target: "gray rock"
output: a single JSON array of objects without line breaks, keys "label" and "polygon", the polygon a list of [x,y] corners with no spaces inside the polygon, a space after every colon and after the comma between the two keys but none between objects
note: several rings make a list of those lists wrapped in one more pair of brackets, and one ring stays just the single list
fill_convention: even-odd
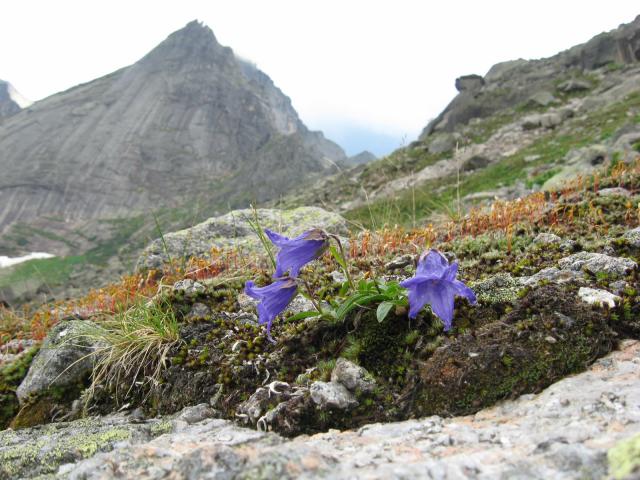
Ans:
[{"label": "gray rock", "polygon": [[466,160],[461,166],[461,170],[466,172],[467,171],[471,171],[484,168],[491,164],[491,159],[483,155],[474,155]]},{"label": "gray rock", "polygon": [[608,148],[603,145],[596,144],[585,147],[572,150],[567,154],[564,160],[564,165],[561,171],[546,182],[544,184],[542,188],[546,190],[560,189],[569,180],[574,178],[578,175],[585,175],[591,173],[603,163],[608,157]]},{"label": "gray rock", "polygon": [[136,478],[140,480],[170,478],[209,478],[232,479],[264,478],[301,479],[329,478],[343,480],[358,478],[377,479],[433,478],[490,480],[511,478],[576,480],[605,478],[620,466],[607,458],[608,449],[640,434],[640,392],[635,381],[640,360],[640,341],[625,341],[617,351],[597,361],[588,371],[563,379],[540,393],[505,401],[472,416],[445,418],[435,416],[392,423],[368,425],[354,431],[334,431],[289,439],[277,435],[239,427],[228,421],[212,419],[176,429],[170,419],[153,420],[146,424],[126,424],[122,417],[95,418],[39,429],[0,432],[0,475],[9,478],[27,478],[54,473],[72,479]]},{"label": "gray rock", "polygon": [[615,295],[621,295],[629,286],[629,285],[626,281],[622,280],[617,280],[619,281],[610,282],[609,287]]},{"label": "gray rock", "polygon": [[476,91],[480,89],[484,86],[484,81],[483,77],[475,74],[468,75],[462,76],[456,79],[455,84],[456,89],[460,92],[467,91]]},{"label": "gray rock", "polygon": [[81,384],[89,375],[93,368],[93,358],[92,354],[100,345],[86,335],[98,327],[89,321],[62,321],[50,331],[40,350],[34,359],[25,378],[16,390],[16,394],[21,404],[25,403],[30,399],[46,394],[50,388],[63,388]]},{"label": "gray rock", "polygon": [[539,284],[542,282],[547,282],[559,284],[584,280],[585,276],[582,271],[567,270],[554,267],[548,267],[531,276],[523,277],[519,280],[522,285],[531,287]]},{"label": "gray rock", "polygon": [[558,236],[552,233],[543,232],[537,235],[533,241],[534,244],[539,245],[549,245],[558,244],[562,243],[562,239]]},{"label": "gray rock", "polygon": [[518,293],[521,288],[520,282],[507,273],[501,273],[490,277],[482,281],[471,284],[470,286],[476,295],[479,302],[484,304],[507,303],[511,302],[517,299]]},{"label": "gray rock", "polygon": [[624,241],[628,244],[636,248],[640,248],[640,227],[627,231],[623,236]]},{"label": "gray rock", "polygon": [[428,149],[429,153],[434,154],[439,154],[451,151],[456,147],[457,139],[453,134],[445,133],[440,133],[442,134],[435,135],[429,144]]},{"label": "gray rock", "polygon": [[573,110],[566,108],[561,109],[555,109],[546,113],[531,114],[523,118],[520,122],[521,125],[524,130],[531,130],[539,128],[544,128],[551,129],[556,127],[563,123],[567,119],[573,116]]},{"label": "gray rock", "polygon": [[558,262],[560,269],[578,271],[583,270],[595,275],[600,273],[604,273],[613,278],[622,277],[629,273],[637,267],[636,262],[630,259],[621,257],[613,257],[605,254],[586,252],[581,252],[562,259]]},{"label": "gray rock", "polygon": [[342,357],[337,359],[336,363],[331,375],[331,382],[339,383],[343,385],[352,392],[372,393],[376,387],[376,382],[366,369]]},{"label": "gray rock", "polygon": [[191,321],[204,319],[210,316],[211,312],[210,308],[206,305],[202,303],[197,302],[193,304],[193,305],[189,313],[185,317],[187,321]]},{"label": "gray rock", "polygon": [[546,90],[538,92],[533,95],[529,98],[528,103],[532,105],[537,106],[545,107],[557,102],[557,100],[552,93]]},{"label": "gray rock", "polygon": [[558,90],[565,93],[570,93],[590,90],[592,88],[592,84],[588,81],[584,79],[573,78],[563,82],[558,85]]},{"label": "gray rock", "polygon": [[342,384],[334,382],[326,382],[316,381],[310,385],[310,394],[313,401],[318,407],[323,409],[332,408],[344,410],[357,406],[358,402],[353,394]]},{"label": "gray rock", "polygon": [[618,296],[613,294],[605,290],[585,287],[581,287],[578,293],[578,297],[585,302],[592,305],[604,306],[605,305],[611,308],[615,308],[616,302],[618,302],[622,299]]},{"label": "gray rock", "polygon": [[208,404],[199,404],[194,406],[185,408],[180,413],[175,419],[186,422],[188,424],[194,424],[213,417],[215,416],[215,410],[211,408]]},{"label": "gray rock", "polygon": [[611,188],[606,188],[598,190],[598,195],[603,197],[616,196],[631,197],[631,192],[625,188],[617,187],[613,187]]},{"label": "gray rock", "polygon": [[392,260],[384,265],[384,269],[388,272],[392,272],[396,270],[401,269],[414,263],[414,256],[410,254],[406,254],[397,257]]},{"label": "gray rock", "polygon": [[[137,269],[158,268],[159,258],[162,263],[169,261],[169,256],[173,259],[196,257],[210,258],[212,246],[221,249],[239,249],[245,254],[253,253],[264,254],[264,248],[247,221],[253,218],[253,212],[249,209],[233,211],[218,217],[213,217],[191,228],[164,235],[164,242],[159,238],[146,247],[138,260]],[[349,235],[349,230],[345,219],[336,213],[329,212],[318,207],[302,207],[291,210],[258,209],[258,218],[263,228],[269,228],[290,237],[295,236],[313,227],[318,227],[338,235]]]},{"label": "gray rock", "polygon": [[191,297],[196,296],[201,293],[204,293],[206,289],[205,286],[198,282],[188,278],[177,281],[172,288],[173,292],[185,295]]}]

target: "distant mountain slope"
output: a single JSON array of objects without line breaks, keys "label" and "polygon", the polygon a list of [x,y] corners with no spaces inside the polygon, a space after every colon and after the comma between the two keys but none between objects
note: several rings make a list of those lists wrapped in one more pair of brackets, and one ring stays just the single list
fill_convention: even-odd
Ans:
[{"label": "distant mountain slope", "polygon": [[104,77],[47,98],[5,120],[0,127],[0,234],[15,222],[27,223],[39,217],[54,216],[70,221],[130,215],[150,208],[173,207],[196,201],[221,209],[273,198],[310,178],[333,170],[336,162],[346,159],[344,152],[318,132],[310,132],[300,120],[289,99],[256,67],[237,58],[230,48],[221,46],[210,29],[194,21],[173,34],[138,62]]},{"label": "distant mountain slope", "polygon": [[9,82],[0,79],[0,121],[17,113],[24,108],[28,107],[32,103],[23,97]]},{"label": "distant mountain slope", "polygon": [[565,181],[572,175],[587,174],[600,162],[634,161],[640,151],[640,15],[634,21],[549,58],[537,60],[517,60],[497,64],[484,76],[467,74],[455,80],[459,94],[424,130],[418,140],[380,160],[358,166],[321,180],[312,186],[293,192],[277,204],[282,206],[321,205],[343,213],[351,220],[369,226],[388,224],[415,225],[442,213],[457,214],[469,206],[495,198],[512,198]]}]

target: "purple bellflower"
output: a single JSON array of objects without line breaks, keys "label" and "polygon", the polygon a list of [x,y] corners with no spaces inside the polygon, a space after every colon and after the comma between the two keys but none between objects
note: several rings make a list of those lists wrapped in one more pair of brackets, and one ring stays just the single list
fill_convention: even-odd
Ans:
[{"label": "purple bellflower", "polygon": [[318,228],[314,228],[303,233],[297,237],[290,239],[265,228],[264,230],[271,242],[279,248],[276,260],[276,270],[272,278],[279,278],[284,276],[288,270],[290,277],[296,278],[301,268],[308,263],[320,257],[324,252],[328,246],[329,240],[328,234],[323,230]]},{"label": "purple bellflower", "polygon": [[260,301],[257,307],[259,318],[259,324],[267,324],[267,336],[270,341],[274,342],[270,334],[270,332],[273,320],[286,308],[293,299],[297,293],[298,288],[296,279],[287,277],[278,280],[268,286],[262,287],[256,287],[253,281],[247,281],[245,285],[245,293],[251,297]]},{"label": "purple bellflower", "polygon": [[448,331],[452,325],[455,295],[467,298],[473,304],[477,303],[475,293],[461,281],[456,279],[458,265],[456,261],[450,265],[447,260],[439,251],[432,249],[421,257],[418,264],[415,276],[400,283],[401,287],[407,288],[410,308],[409,317],[414,319],[425,304],[429,304],[434,314],[438,316],[444,323],[444,330]]}]

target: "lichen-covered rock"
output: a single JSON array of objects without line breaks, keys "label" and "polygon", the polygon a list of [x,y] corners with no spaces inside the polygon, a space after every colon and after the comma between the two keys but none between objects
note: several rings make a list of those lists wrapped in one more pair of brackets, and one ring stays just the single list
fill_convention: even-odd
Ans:
[{"label": "lichen-covered rock", "polygon": [[631,192],[625,188],[617,187],[613,187],[609,188],[604,188],[599,190],[598,193],[599,196],[606,197],[614,196],[629,197],[631,196]]},{"label": "lichen-covered rock", "polygon": [[342,357],[337,359],[335,366],[331,374],[331,382],[335,382],[343,385],[352,392],[372,393],[375,389],[376,383],[372,376],[363,368]]},{"label": "lichen-covered rock", "polygon": [[640,227],[627,231],[623,236],[624,241],[628,244],[636,248],[640,248]]},{"label": "lichen-covered rock", "polygon": [[210,308],[206,305],[202,303],[195,302],[192,307],[188,314],[186,315],[185,320],[190,321],[201,320],[207,318],[211,313]]},{"label": "lichen-covered rock", "polygon": [[[147,246],[138,260],[137,266],[138,270],[159,268],[170,259],[187,259],[191,257],[210,257],[212,248],[223,249],[239,248],[245,253],[263,253],[263,247],[248,222],[253,219],[253,211],[249,209],[232,211],[222,216],[211,218],[191,228],[164,235],[163,239],[158,239]],[[339,215],[317,207],[301,207],[291,210],[257,209],[259,221],[262,227],[271,229],[290,237],[295,236],[313,227],[319,227],[338,235],[348,235],[348,227],[345,219]]]},{"label": "lichen-covered rock", "polygon": [[559,284],[584,280],[584,273],[581,271],[559,269],[555,267],[548,267],[530,276],[521,278],[520,281],[521,284],[529,287],[538,285],[545,282]]},{"label": "lichen-covered rock", "polygon": [[173,286],[172,289],[174,293],[181,294],[190,297],[195,296],[205,291],[205,286],[198,282],[188,278],[177,281]]},{"label": "lichen-covered rock", "polygon": [[471,286],[476,295],[479,302],[487,304],[504,303],[509,303],[515,300],[518,296],[518,292],[522,288],[519,281],[515,279],[509,274],[501,273],[493,276],[483,281],[474,283]]},{"label": "lichen-covered rock", "polygon": [[614,309],[616,302],[618,302],[622,299],[618,296],[613,294],[605,290],[586,287],[581,287],[578,293],[580,299],[590,305],[607,306]]},{"label": "lichen-covered rock", "polygon": [[539,234],[534,238],[533,243],[537,245],[548,245],[559,244],[563,241],[560,237],[552,233],[543,232]]},{"label": "lichen-covered rock", "polygon": [[287,440],[277,435],[239,427],[226,420],[210,419],[197,424],[177,425],[169,419],[150,420],[142,424],[128,424],[124,416],[97,418],[33,429],[0,432],[0,470],[5,477],[32,478],[42,474],[57,474],[62,477],[91,480],[121,477],[143,480],[168,478],[301,479],[330,478],[340,480],[359,478],[379,479],[426,478],[492,480],[498,478],[550,478],[564,480],[622,478],[637,467],[637,445],[640,432],[640,392],[635,381],[640,354],[640,342],[623,342],[621,349],[598,361],[588,371],[564,379],[537,395],[525,395],[482,411],[473,416],[445,418],[435,416],[398,422],[367,425],[357,430],[335,431]]},{"label": "lichen-covered rock", "polygon": [[[93,358],[92,354],[99,345],[88,334],[92,329],[97,328],[92,322],[73,320],[61,322],[50,331],[39,352],[33,361],[27,375],[15,392],[22,406],[28,404],[38,397],[47,396],[59,397],[65,396],[65,390],[75,390],[77,394],[93,369]],[[23,407],[21,414],[24,426],[32,423],[27,418],[28,414]]]},{"label": "lichen-covered rock", "polygon": [[599,274],[605,274],[612,278],[616,278],[623,277],[637,267],[637,263],[629,258],[618,257],[614,257],[604,254],[588,252],[581,252],[562,259],[558,263],[561,269],[578,271],[583,270],[594,275]]},{"label": "lichen-covered rock", "polygon": [[609,473],[616,479],[629,479],[636,478],[640,470],[640,434],[624,440],[618,443],[612,448],[607,453],[609,464]]},{"label": "lichen-covered rock", "polygon": [[327,382],[317,381],[312,384],[310,388],[310,394],[313,401],[322,409],[333,408],[341,410],[345,410],[356,406],[358,402],[354,395],[342,384],[334,382]]}]

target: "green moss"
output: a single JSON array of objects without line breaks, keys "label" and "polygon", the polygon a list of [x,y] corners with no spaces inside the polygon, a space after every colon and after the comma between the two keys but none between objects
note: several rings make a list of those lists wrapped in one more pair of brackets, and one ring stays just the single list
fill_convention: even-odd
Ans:
[{"label": "green moss", "polygon": [[640,471],[640,434],[620,442],[610,449],[607,454],[609,465],[609,472],[616,480],[625,478],[635,472]]},{"label": "green moss", "polygon": [[27,351],[17,360],[7,365],[3,366],[0,370],[0,429],[7,427],[13,418],[18,412],[19,406],[15,391],[26,375],[33,359],[39,350],[39,345]]}]

